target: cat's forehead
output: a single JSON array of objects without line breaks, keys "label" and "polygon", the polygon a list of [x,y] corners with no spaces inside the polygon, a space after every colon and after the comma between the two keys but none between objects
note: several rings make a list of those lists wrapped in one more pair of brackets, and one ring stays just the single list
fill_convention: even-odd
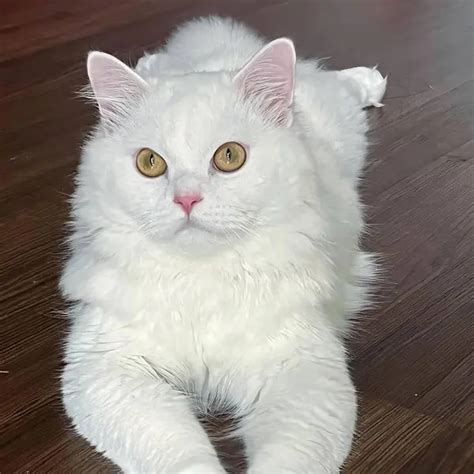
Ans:
[{"label": "cat's forehead", "polygon": [[151,95],[159,102],[170,111],[177,109],[179,110],[179,106],[185,104],[189,105],[205,103],[217,105],[226,93],[232,93],[235,89],[229,74],[220,72],[202,72],[200,73],[192,73],[180,75],[166,76],[161,76],[156,78],[152,85]]},{"label": "cat's forehead", "polygon": [[237,98],[235,88],[227,74],[200,73],[171,77],[164,77],[157,81],[153,86],[147,106],[147,114],[142,119],[148,123],[144,128],[154,139],[159,139],[159,145],[166,153],[180,156],[187,156],[188,160],[207,151],[221,141],[235,139],[235,130],[238,126],[234,114]]}]

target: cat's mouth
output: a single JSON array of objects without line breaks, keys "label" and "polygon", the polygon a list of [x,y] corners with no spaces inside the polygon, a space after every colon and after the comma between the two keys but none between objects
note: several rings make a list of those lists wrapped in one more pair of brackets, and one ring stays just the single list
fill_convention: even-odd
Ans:
[{"label": "cat's mouth", "polygon": [[175,234],[179,234],[185,232],[191,232],[194,230],[202,230],[206,231],[210,230],[203,224],[199,222],[201,221],[195,217],[191,215],[186,215],[180,220],[175,230]]},{"label": "cat's mouth", "polygon": [[225,238],[225,234],[216,229],[215,229],[196,219],[185,219],[176,231],[173,238],[174,244],[186,252],[196,253],[205,253],[203,254],[213,253],[224,244],[228,243],[228,239]]},{"label": "cat's mouth", "polygon": [[239,234],[236,232],[228,232],[224,229],[214,226],[213,223],[201,218],[190,216],[183,220],[183,221],[175,233],[176,238],[179,240],[191,241],[195,243],[205,243],[213,245],[220,243],[228,242],[230,234],[235,237]]},{"label": "cat's mouth", "polygon": [[186,216],[186,217],[177,232],[190,231],[196,230],[203,231],[204,231],[208,233],[215,233],[206,224],[199,219],[195,217],[191,216]]},{"label": "cat's mouth", "polygon": [[215,223],[213,219],[207,219],[202,216],[192,214],[182,219],[175,230],[174,235],[177,242],[195,245],[212,246],[231,243],[244,237],[247,234],[240,229],[227,226],[221,222]]}]

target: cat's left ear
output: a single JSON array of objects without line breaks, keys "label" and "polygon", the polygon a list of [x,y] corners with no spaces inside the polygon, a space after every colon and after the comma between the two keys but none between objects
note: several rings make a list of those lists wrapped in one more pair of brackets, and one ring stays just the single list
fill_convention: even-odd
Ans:
[{"label": "cat's left ear", "polygon": [[102,119],[113,122],[123,116],[136,101],[145,93],[149,86],[142,78],[129,67],[113,56],[109,54],[97,51],[94,51],[88,54],[87,66],[87,70],[91,86],[100,111]]},{"label": "cat's left ear", "polygon": [[292,121],[292,113],[291,108],[294,93],[296,56],[293,42],[286,38],[279,38],[269,43],[254,55],[233,79],[240,89],[245,99],[254,101],[266,118],[272,122],[282,126],[290,126]]}]

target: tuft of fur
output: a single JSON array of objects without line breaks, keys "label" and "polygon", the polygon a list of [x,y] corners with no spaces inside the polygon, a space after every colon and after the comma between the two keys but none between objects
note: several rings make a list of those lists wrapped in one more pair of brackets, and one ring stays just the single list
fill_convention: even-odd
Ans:
[{"label": "tuft of fur", "polygon": [[[354,73],[323,71],[316,61],[297,60],[295,71],[266,64],[267,81],[259,74],[253,94],[241,90],[234,78],[266,42],[245,26],[230,19],[211,17],[188,22],[174,33],[164,48],[140,59],[134,72],[102,55],[90,69],[95,100],[100,104],[101,120],[83,148],[72,206],[73,231],[70,240],[71,253],[62,275],[61,288],[66,298],[75,304],[70,311],[71,327],[67,342],[62,386],[65,407],[77,431],[126,472],[213,473],[225,472],[196,414],[216,409],[230,411],[239,422],[237,433],[244,441],[250,473],[287,472],[337,472],[349,452],[356,419],[356,396],[347,368],[343,338],[351,318],[367,303],[367,288],[374,275],[371,257],[358,248],[363,224],[357,186],[367,149],[365,106],[380,103],[385,87],[371,68],[358,68]],[[221,174],[210,165],[214,151],[227,141],[240,141],[249,152],[244,167],[232,174]],[[134,161],[137,150],[150,147],[167,160],[167,174],[153,180],[139,174]],[[190,220],[173,200],[175,193],[197,189],[204,199],[193,209]],[[265,114],[282,117],[282,107],[291,107],[292,121],[272,120]],[[262,95],[268,92],[276,98],[265,110]],[[271,82],[272,71],[280,76]]]}]

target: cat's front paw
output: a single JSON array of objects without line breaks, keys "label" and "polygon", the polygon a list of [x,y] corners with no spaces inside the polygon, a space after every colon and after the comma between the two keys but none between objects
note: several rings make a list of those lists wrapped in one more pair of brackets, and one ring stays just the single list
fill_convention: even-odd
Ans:
[{"label": "cat's front paw", "polygon": [[214,464],[209,464],[201,463],[199,464],[193,464],[179,468],[175,471],[173,470],[172,474],[225,474],[226,472],[222,467]]},{"label": "cat's front paw", "polygon": [[295,463],[295,467],[291,467],[289,464],[266,462],[268,463],[260,463],[249,467],[247,474],[325,474],[336,474],[340,472],[338,467],[333,465],[332,461],[320,463],[316,461],[303,465],[300,463]]}]

